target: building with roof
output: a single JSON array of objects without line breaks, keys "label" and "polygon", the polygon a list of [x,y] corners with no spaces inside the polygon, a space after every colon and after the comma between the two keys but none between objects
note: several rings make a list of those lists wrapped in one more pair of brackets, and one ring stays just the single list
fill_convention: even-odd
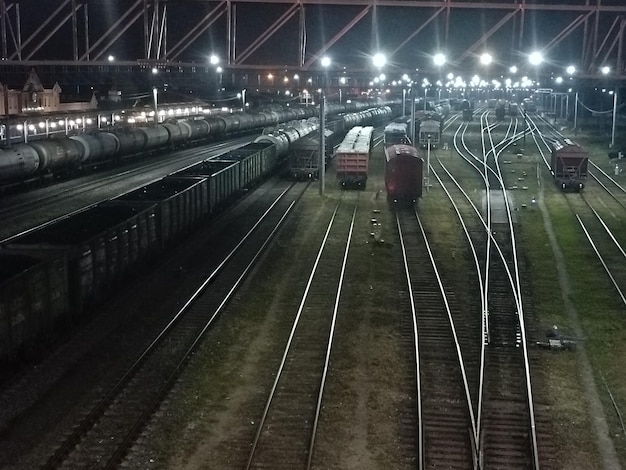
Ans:
[{"label": "building with roof", "polygon": [[0,115],[21,115],[88,110],[97,108],[98,103],[94,94],[92,92],[90,99],[86,99],[74,100],[66,102],[62,101],[62,90],[57,81],[51,88],[45,88],[35,70],[31,69],[28,77],[21,90],[19,89],[12,89],[8,84],[0,83]]}]

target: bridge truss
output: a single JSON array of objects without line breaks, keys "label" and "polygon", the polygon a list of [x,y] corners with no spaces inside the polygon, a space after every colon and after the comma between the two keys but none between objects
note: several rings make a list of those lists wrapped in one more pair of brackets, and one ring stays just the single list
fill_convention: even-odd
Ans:
[{"label": "bridge truss", "polygon": [[496,0],[491,2],[463,0],[85,0],[0,0],[0,66],[106,66],[110,63],[162,67],[180,67],[207,66],[210,53],[221,55],[224,69],[239,71],[282,69],[296,72],[321,70],[319,58],[328,53],[336,67],[352,71],[366,71],[372,68],[370,58],[374,51],[384,51],[390,68],[433,70],[432,55],[440,51],[446,53],[449,66],[464,70],[474,69],[478,54],[489,50],[495,58],[494,72],[522,62],[531,49],[539,49],[548,59],[547,68],[564,67],[573,62],[582,76],[595,77],[600,66],[610,66],[614,79],[625,80],[624,33],[626,25],[626,6],[623,0]]}]

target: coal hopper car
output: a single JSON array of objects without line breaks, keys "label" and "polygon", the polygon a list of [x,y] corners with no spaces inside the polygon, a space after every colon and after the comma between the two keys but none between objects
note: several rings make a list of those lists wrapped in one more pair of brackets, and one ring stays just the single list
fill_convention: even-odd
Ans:
[{"label": "coal hopper car", "polygon": [[573,141],[566,138],[551,143],[551,169],[555,182],[565,191],[580,191],[583,189],[588,176],[588,152],[582,147]]}]

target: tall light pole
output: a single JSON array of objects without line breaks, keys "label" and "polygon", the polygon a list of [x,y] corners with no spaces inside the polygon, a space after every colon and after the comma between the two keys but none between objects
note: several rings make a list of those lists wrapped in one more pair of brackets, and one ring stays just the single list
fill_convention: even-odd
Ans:
[{"label": "tall light pole", "polygon": [[577,135],[578,129],[577,125],[578,117],[578,108],[579,94],[577,91],[575,94],[575,99],[574,118],[574,129],[575,135]]},{"label": "tall light pole", "polygon": [[216,72],[216,76],[218,79],[218,89],[221,85],[221,74],[223,69],[219,66],[220,60],[219,56],[215,54],[211,54],[209,58],[209,61],[211,65],[215,67]]},{"label": "tall light pole", "polygon": [[616,85],[613,95],[613,108],[612,127],[611,140],[610,149],[614,148],[615,142],[616,120],[617,109],[618,93],[618,88]]},{"label": "tall light pole", "polygon": [[242,110],[245,114],[246,110],[246,90],[244,87],[241,92],[237,94],[237,98],[240,98],[241,100]]},{"label": "tall light pole", "polygon": [[325,140],[325,102],[326,98],[325,94],[327,70],[331,63],[331,59],[326,56],[321,59],[321,63],[323,70],[320,105],[320,120],[319,129],[320,137],[319,158],[318,169],[320,185],[319,190],[320,196],[324,196],[325,190],[325,159],[326,155]]},{"label": "tall light pole", "polygon": [[402,116],[405,116],[406,114],[406,90],[403,86],[402,93]]},{"label": "tall light pole", "polygon": [[433,60],[434,64],[437,68],[439,73],[439,77],[436,82],[438,94],[438,104],[441,100],[441,89],[442,85],[441,76],[441,67],[445,64],[447,60],[446,56],[442,53],[438,53],[434,55]]},{"label": "tall light pole", "polygon": [[154,107],[154,111],[155,115],[154,120],[155,125],[158,124],[159,120],[158,113],[157,93],[157,88],[155,87],[153,87],[153,95]]},{"label": "tall light pole", "polygon": [[416,121],[415,99],[414,90],[412,86],[409,90],[410,97],[411,115],[410,126],[411,124],[410,135],[412,144],[415,148],[416,144],[415,139],[416,139],[415,130],[416,125],[415,121]]},{"label": "tall light pole", "polygon": [[376,83],[383,82],[386,78],[382,72],[382,70],[386,63],[386,56],[382,53],[377,51],[372,57],[372,63],[377,70],[378,76],[374,80],[375,84]]}]

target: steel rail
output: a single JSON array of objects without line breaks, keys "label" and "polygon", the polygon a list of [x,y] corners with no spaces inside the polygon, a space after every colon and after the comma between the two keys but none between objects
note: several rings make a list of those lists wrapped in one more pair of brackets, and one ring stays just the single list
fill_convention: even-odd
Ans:
[{"label": "steel rail", "polygon": [[416,380],[418,432],[418,470],[424,470],[425,461],[424,450],[423,408],[422,399],[421,371],[419,349],[419,335],[417,321],[417,316],[414,296],[412,294],[412,284],[406,249],[399,219],[396,212],[396,223],[400,241],[400,245],[402,253],[405,272],[405,276],[411,309],[413,332],[415,360],[416,374]]},{"label": "steel rail", "polygon": [[587,239],[595,253],[597,258],[601,263],[604,269],[616,290],[623,304],[626,306],[626,296],[622,291],[620,287],[597,247],[583,222],[578,214],[575,215]]},{"label": "steel rail", "polygon": [[318,426],[326,380],[330,363],[333,342],[340,301],[343,290],[343,285],[348,256],[352,238],[358,205],[358,199],[353,211],[347,242],[342,262],[340,278],[338,283],[329,336],[323,371],[318,394],[318,397],[308,453],[307,466],[307,470],[312,469],[312,463],[316,434]]},{"label": "steel rail", "polygon": [[[244,281],[251,270],[256,266],[259,259],[264,253],[267,247],[281,227],[297,201],[293,200],[272,230],[221,302],[218,307],[212,314],[185,353],[181,357],[174,370],[166,380],[161,389],[152,402],[145,410],[140,419],[135,424],[115,453],[109,460],[104,468],[111,470],[115,469],[124,456],[127,450],[132,444],[140,431],[159,404],[174,384],[176,380],[188,359],[195,351],[198,347],[205,334]],[[192,298],[186,303],[187,309],[197,297],[197,291]]]},{"label": "steel rail", "polygon": [[[197,299],[205,292],[207,287],[223,269],[227,263],[240,249],[245,242],[267,217],[271,211],[294,185],[289,185],[275,200],[234,248],[229,252],[218,266],[203,282],[156,337],[116,383],[92,409],[63,441],[59,448],[52,454],[42,468],[47,469],[54,469],[63,462],[72,449],[76,447],[85,433],[95,425],[109,406],[136,374],[150,356],[164,340],[176,325],[184,316]],[[131,433],[135,433],[145,421],[147,410],[141,416],[142,423],[136,422],[130,433],[125,436],[124,442],[127,443]],[[272,237],[295,203],[295,200],[289,206],[272,232]],[[188,355],[188,351],[179,362],[173,374],[177,374]],[[196,346],[200,337],[204,335],[209,325],[207,323],[191,347]],[[261,249],[254,258],[256,261],[271,239],[267,238]],[[209,320],[210,325],[217,316],[216,312]],[[106,467],[111,469],[114,463],[111,459]],[[159,401],[162,397],[163,390],[157,393]],[[234,289],[230,290],[228,297],[232,296]],[[121,455],[116,451],[115,460]],[[222,301],[220,309],[225,305],[226,301]],[[245,270],[246,274],[250,268],[249,265]]]},{"label": "steel rail", "polygon": [[289,335],[276,375],[275,379],[269,393],[251,446],[246,465],[246,470],[250,469],[267,419],[269,414],[270,408],[275,397],[279,382],[283,373],[296,332],[298,326],[318,267],[341,203],[341,199],[337,204],[330,219],[321,243],[312,268],[295,317]]},{"label": "steel rail", "polygon": [[[433,168],[433,173],[447,196],[455,211],[463,229],[467,242],[472,254],[478,282],[481,302],[481,331],[483,336],[481,339],[478,394],[478,400],[476,404],[476,415],[480,416],[482,412],[484,375],[485,370],[486,345],[489,341],[489,336],[487,320],[487,301],[485,294],[484,280],[481,271],[480,262],[475,244],[470,235],[465,218],[461,214],[457,201],[455,201],[448,188]],[[484,227],[484,222],[480,213],[469,196],[455,178],[441,162],[439,162],[445,172],[452,181],[457,189],[462,193],[470,207],[475,213]],[[480,431],[477,419],[474,430],[475,434],[474,438],[477,446],[477,453],[479,453],[478,444],[480,436]]]},{"label": "steel rail", "polygon": [[[530,380],[530,375],[521,297],[521,287],[516,250],[513,249],[515,279],[512,278],[506,263],[504,263],[518,308],[518,321],[522,334],[522,341],[527,393],[530,416],[530,423],[532,444],[531,451],[533,455],[534,468],[538,470],[539,466],[536,433],[536,425],[534,419],[534,407],[532,399],[532,386]],[[504,196],[508,222],[513,248],[515,245],[515,239],[510,209],[503,180],[498,161],[500,153],[507,147],[504,143],[505,139],[501,142],[502,148],[497,152],[490,131],[496,127],[488,123],[488,112],[484,112],[481,116],[481,140],[483,144],[483,157],[482,162],[485,168],[484,173],[480,173],[487,185],[489,191],[489,185],[487,175],[487,154],[493,152],[494,163],[497,171],[493,172],[500,184]],[[486,226],[490,234],[489,240],[491,240],[491,225],[489,204],[490,196],[488,190],[487,199],[487,219]],[[489,285],[488,272],[488,263],[485,272],[485,285],[487,290]],[[492,148],[487,152],[485,146],[485,132]],[[514,132],[508,143],[510,144],[519,138]],[[487,259],[489,259],[489,253],[490,241],[487,244],[488,253]],[[508,127],[507,136],[510,132],[511,126]],[[469,150],[466,144],[464,148]],[[474,160],[478,160],[474,155]],[[477,166],[473,165],[477,170]]]},{"label": "steel rail", "polygon": [[[474,436],[473,442],[475,455],[478,456],[478,441],[477,424],[473,409],[471,405],[471,396],[468,383],[466,370],[454,320],[452,316],[450,307],[443,282],[430,244],[425,230],[417,210],[414,210],[414,215],[420,229],[429,258],[436,277],[437,282],[446,310],[446,312],[450,327],[454,339],[457,357],[461,371],[466,399],[471,423]],[[408,268],[405,259],[405,269]],[[476,466],[476,460],[473,465]]]},{"label": "steel rail", "polygon": [[[503,147],[497,155],[494,148],[494,158],[500,178],[507,216],[508,225],[511,237],[512,250],[515,279],[514,290],[516,293],[516,301],[518,308],[517,312],[521,334],[521,338],[524,361],[524,369],[526,382],[528,405],[530,413],[530,421],[532,445],[532,450],[534,461],[534,470],[540,470],[535,415],[534,408],[530,367],[528,356],[528,346],[527,342],[522,298],[521,277],[519,271],[519,262],[517,253],[515,232],[508,195],[502,176],[499,163],[499,156],[505,147]],[[489,131],[489,137],[493,147],[493,140]]]}]

